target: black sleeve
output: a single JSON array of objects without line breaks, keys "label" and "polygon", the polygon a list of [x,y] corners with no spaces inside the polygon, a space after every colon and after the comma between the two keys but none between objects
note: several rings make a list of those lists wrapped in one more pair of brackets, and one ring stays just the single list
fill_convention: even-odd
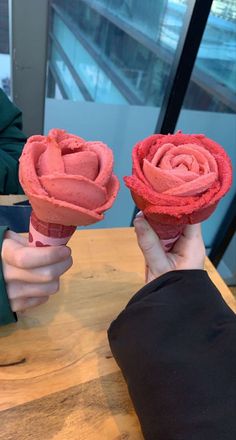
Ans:
[{"label": "black sleeve", "polygon": [[136,294],[109,328],[108,333],[111,350],[124,376],[146,440],[236,440],[236,316],[226,304],[204,270],[187,270],[170,272],[151,282]]}]

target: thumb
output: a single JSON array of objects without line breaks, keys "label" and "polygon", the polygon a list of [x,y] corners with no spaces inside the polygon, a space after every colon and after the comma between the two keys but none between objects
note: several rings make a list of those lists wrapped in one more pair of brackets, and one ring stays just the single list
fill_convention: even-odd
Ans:
[{"label": "thumb", "polygon": [[184,230],[179,239],[176,243],[173,249],[173,253],[177,256],[181,256],[185,263],[186,268],[200,268],[200,269],[204,267],[205,253],[205,247],[202,236],[201,231],[201,224],[195,224],[193,225],[187,225]]},{"label": "thumb", "polygon": [[146,220],[142,217],[138,215],[134,221],[135,230],[137,237],[138,244],[144,256],[146,263],[153,275],[158,275],[171,269],[169,267],[169,262],[160,242],[159,238]]},{"label": "thumb", "polygon": [[175,253],[183,254],[183,252],[189,252],[205,253],[205,248],[201,232],[201,224],[195,224],[191,225],[187,225],[181,235],[179,239],[176,243],[173,249]]}]

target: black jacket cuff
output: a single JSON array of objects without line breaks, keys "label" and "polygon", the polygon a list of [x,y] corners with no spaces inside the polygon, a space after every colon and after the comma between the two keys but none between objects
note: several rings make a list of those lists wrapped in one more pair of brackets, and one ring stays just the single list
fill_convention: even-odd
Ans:
[{"label": "black jacket cuff", "polygon": [[145,439],[152,440],[206,440],[233,440],[236,436],[236,424],[235,420],[236,402],[236,319],[234,314],[224,301],[204,270],[186,270],[169,272],[145,286],[134,296],[107,331],[112,352],[121,369],[128,386],[129,392],[141,424]]}]

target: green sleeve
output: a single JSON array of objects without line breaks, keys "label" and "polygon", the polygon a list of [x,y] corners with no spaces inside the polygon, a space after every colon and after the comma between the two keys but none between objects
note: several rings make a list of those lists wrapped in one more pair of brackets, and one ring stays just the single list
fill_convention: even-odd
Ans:
[{"label": "green sleeve", "polygon": [[26,140],[26,138],[22,131],[22,116],[20,111],[7,97],[0,88],[0,194],[22,194],[23,192],[18,179],[18,170],[19,158]]},{"label": "green sleeve", "polygon": [[[7,293],[4,279],[3,274],[1,258],[0,259],[0,325],[3,325],[15,322],[17,321],[17,317],[16,315],[11,309]],[[5,227],[0,227],[0,256],[1,254],[2,244],[5,232],[9,228]]]}]

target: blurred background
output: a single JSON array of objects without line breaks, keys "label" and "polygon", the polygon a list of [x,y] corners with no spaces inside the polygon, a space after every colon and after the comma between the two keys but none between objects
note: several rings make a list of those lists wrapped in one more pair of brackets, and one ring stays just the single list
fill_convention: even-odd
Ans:
[{"label": "blurred background", "polygon": [[[120,180],[131,172],[131,151],[136,142],[155,132],[172,132],[179,129],[186,133],[203,133],[222,145],[231,157],[235,173],[236,167],[236,6],[235,0],[194,1],[190,0],[17,0],[0,0],[0,86],[23,112],[25,134],[46,133],[53,127],[63,128],[88,140],[102,140],[112,148],[115,156],[115,171]],[[236,283],[235,195],[236,187],[235,179],[232,189],[220,203],[216,212],[203,225],[204,240],[209,254],[228,284]],[[104,221],[93,227],[97,228],[130,226],[135,206],[128,191],[122,183],[118,198],[112,209],[107,213]]]}]

